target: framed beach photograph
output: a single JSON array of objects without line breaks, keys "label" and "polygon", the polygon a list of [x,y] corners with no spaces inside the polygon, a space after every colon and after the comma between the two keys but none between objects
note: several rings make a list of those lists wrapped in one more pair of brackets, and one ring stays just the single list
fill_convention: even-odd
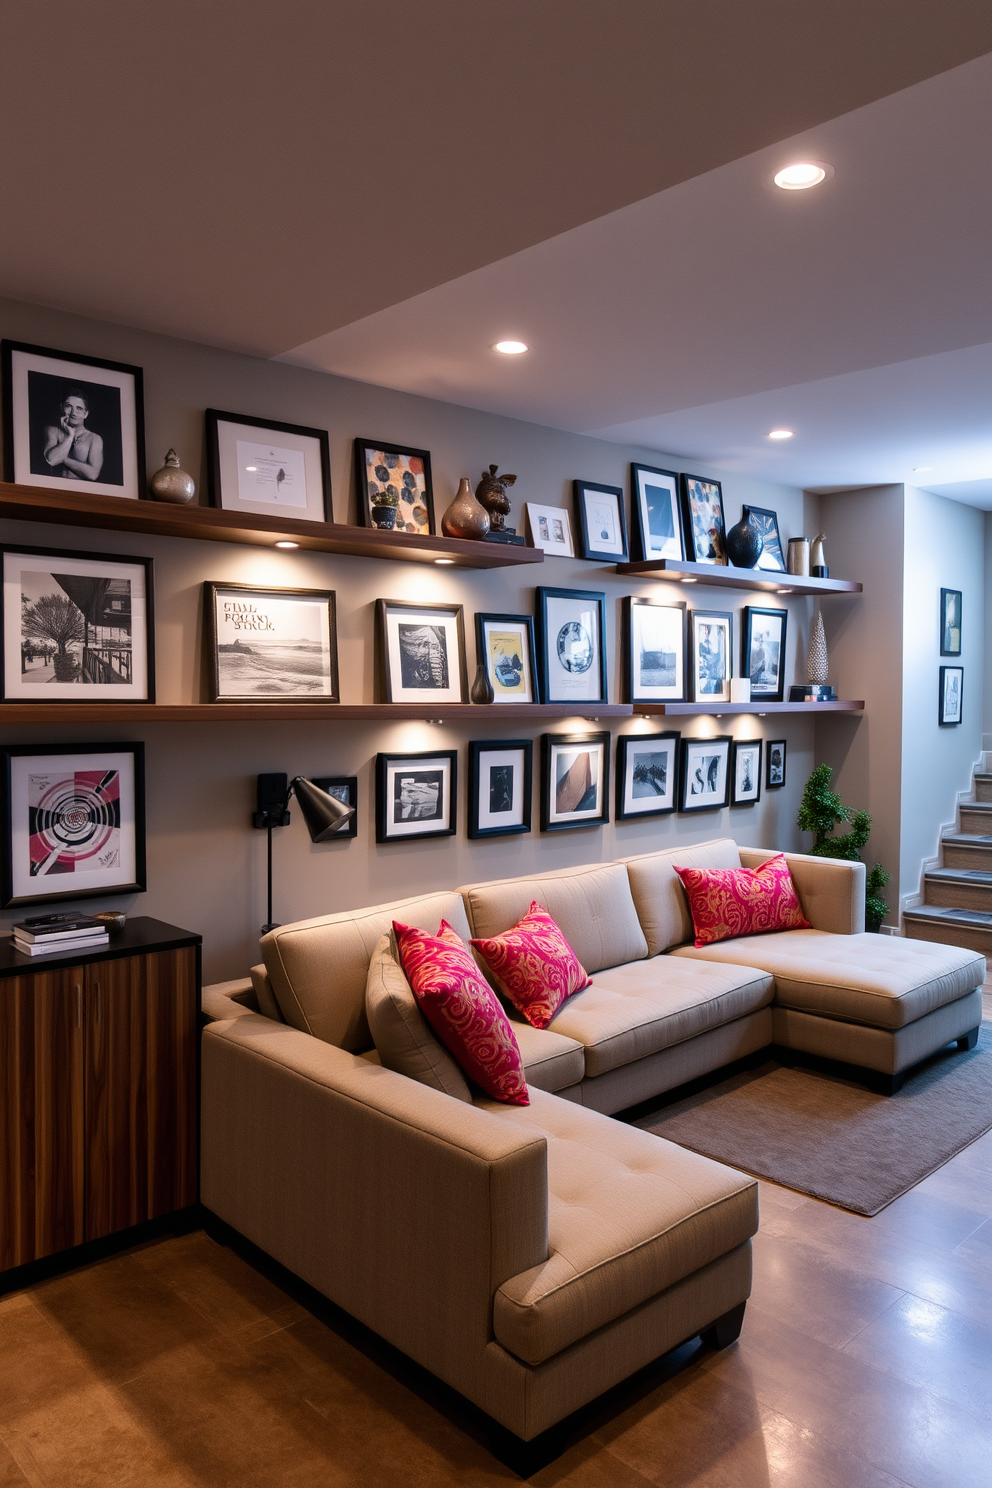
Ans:
[{"label": "framed beach photograph", "polygon": [[3,594],[2,701],[6,703],[109,702],[154,702],[154,619],[151,559],[32,548],[3,547]]},{"label": "framed beach photograph", "polygon": [[690,672],[693,701],[729,702],[732,665],[733,612],[716,612],[692,610],[690,614]]},{"label": "framed beach photograph", "polygon": [[776,741],[768,741],[766,753],[766,769],[765,782],[766,790],[777,789],[785,786],[786,780],[787,741],[783,739]]},{"label": "framed beach photograph", "polygon": [[632,463],[631,472],[633,526],[635,538],[635,551],[640,560],[663,559],[679,560],[685,557],[679,499],[679,476],[674,472]]},{"label": "framed beach photograph", "polygon": [[681,739],[680,812],[686,812],[724,808],[729,804],[730,779],[729,758],[732,741],[731,736],[718,736],[709,738]]},{"label": "framed beach photograph", "polygon": [[379,656],[383,701],[419,703],[465,702],[467,698],[463,612],[462,605],[422,605],[411,602],[379,599],[376,606]]},{"label": "framed beach photograph", "polygon": [[731,804],[735,806],[756,804],[760,798],[761,780],[762,740],[735,741],[733,745],[731,767]]},{"label": "framed beach photograph", "polygon": [[4,782],[4,838],[0,874],[0,895],[3,907],[145,890],[144,746],[140,742],[59,746],[48,745],[0,745]]},{"label": "framed beach photograph", "polygon": [[346,820],[328,840],[355,838],[358,832],[358,782],[357,777],[315,775],[311,777],[313,784],[344,804],[351,807],[354,814]]},{"label": "framed beach photograph", "polygon": [[531,740],[475,741],[469,743],[468,837],[473,839],[523,833],[531,831],[531,810],[533,745]]},{"label": "framed beach photograph", "polygon": [[576,479],[573,483],[574,500],[580,539],[581,557],[588,560],[619,562],[628,559],[627,537],[622,488]]},{"label": "framed beach photograph", "polygon": [[609,730],[580,735],[542,735],[541,830],[545,832],[580,827],[605,825],[609,819],[608,790],[611,736]]},{"label": "framed beach photograph", "polygon": [[751,679],[751,700],[783,701],[788,612],[784,609],[769,609],[748,606],[743,609],[742,658],[741,675]]},{"label": "framed beach photograph", "polygon": [[568,512],[563,508],[539,505],[534,503],[525,503],[525,510],[532,546],[543,550],[549,556],[574,557],[574,549]]},{"label": "framed beach photograph", "polygon": [[430,455],[428,451],[356,438],[354,444],[356,488],[359,519],[362,525],[386,531],[404,532],[416,535],[429,535],[435,532],[434,502]]},{"label": "framed beach photograph", "polygon": [[679,731],[669,731],[655,734],[619,735],[617,742],[616,790],[616,819],[621,820],[657,816],[673,812],[678,804]]},{"label": "framed beach photograph", "polygon": [[727,565],[725,545],[725,523],[721,483],[682,473],[681,480],[686,557],[695,562],[717,565]]},{"label": "framed beach photograph", "polygon": [[625,596],[623,602],[625,677],[625,701],[633,703],[651,701],[682,701],[686,695],[686,606],[682,604],[666,604],[632,596]]},{"label": "framed beach photograph", "polygon": [[536,676],[534,620],[533,616],[477,612],[475,617],[477,663],[484,665],[497,702],[535,703],[538,697]]},{"label": "framed beach photograph", "polygon": [[457,750],[403,754],[379,753],[376,758],[376,843],[412,840],[452,835],[456,829]]},{"label": "framed beach photograph", "polygon": [[210,702],[264,701],[339,702],[335,599],[333,591],[289,588],[268,588],[232,583],[204,583],[204,606]]},{"label": "framed beach photograph", "polygon": [[538,660],[542,703],[608,702],[605,642],[606,618],[604,593],[542,587],[537,588],[537,620]]},{"label": "framed beach photograph", "polygon": [[742,518],[751,517],[752,523],[762,537],[763,548],[755,567],[760,570],[779,572],[785,572],[787,567],[779,530],[776,511],[744,504],[742,508]]},{"label": "framed beach photograph", "polygon": [[943,588],[940,591],[940,656],[960,656],[962,647],[962,591]]},{"label": "framed beach photograph", "polygon": [[4,479],[24,485],[71,490],[74,484],[89,494],[138,499],[145,490],[143,375],[141,367],[5,340],[0,344],[4,397]]},{"label": "framed beach photograph", "polygon": [[332,521],[329,443],[326,431],[288,423],[207,409],[205,414],[209,497],[215,507],[272,518],[281,517],[322,523]]},{"label": "framed beach photograph", "polygon": [[939,671],[939,725],[960,725],[962,721],[963,689],[963,666],[940,666]]}]

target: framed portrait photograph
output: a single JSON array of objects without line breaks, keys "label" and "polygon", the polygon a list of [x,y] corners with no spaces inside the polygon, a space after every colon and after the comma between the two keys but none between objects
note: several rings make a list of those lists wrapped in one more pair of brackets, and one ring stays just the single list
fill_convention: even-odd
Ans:
[{"label": "framed portrait photograph", "polygon": [[682,701],[686,695],[686,606],[682,604],[666,604],[632,596],[625,596],[623,601],[625,676],[625,701],[633,703],[648,701]]},{"label": "framed portrait photograph", "polygon": [[468,838],[480,838],[525,833],[531,831],[531,816],[533,744],[529,739],[502,741],[473,741],[469,745]]},{"label": "framed portrait photograph", "polygon": [[457,750],[402,754],[379,753],[376,757],[376,842],[381,843],[453,835],[456,829]]},{"label": "framed portrait photograph", "polygon": [[609,820],[608,788],[611,736],[609,730],[580,735],[543,735],[542,740],[541,828],[544,832],[587,826],[604,826]]},{"label": "framed portrait photograph", "polygon": [[724,808],[729,804],[730,779],[729,758],[732,741],[731,736],[718,736],[709,738],[681,739],[680,812],[686,812]]},{"label": "framed portrait photograph", "polygon": [[0,889],[3,907],[145,890],[144,745],[138,743],[69,746],[35,745],[0,745],[4,776],[5,828]]},{"label": "framed portrait photograph", "polygon": [[204,597],[210,701],[296,701],[339,702],[335,598],[333,591],[287,588],[268,588],[232,583],[205,582]]},{"label": "framed portrait photograph", "polygon": [[788,612],[784,609],[768,609],[748,606],[743,609],[742,660],[741,675],[750,678],[752,700],[783,701]]},{"label": "framed portrait photograph", "polygon": [[428,535],[435,532],[434,502],[430,455],[427,451],[356,438],[354,447],[359,518],[362,524],[382,530]]},{"label": "framed portrait photograph", "polygon": [[209,409],[205,410],[209,496],[214,507],[268,517],[282,517],[326,523],[332,520],[329,445],[327,431]]},{"label": "framed portrait photograph", "polygon": [[762,740],[735,741],[733,745],[731,767],[731,804],[735,806],[756,804],[760,798],[762,750]]},{"label": "framed portrait photograph", "polygon": [[678,804],[679,731],[669,731],[655,734],[619,735],[617,742],[616,790],[616,819],[621,820],[657,816],[673,812]]},{"label": "framed portrait photograph", "polygon": [[29,548],[3,547],[3,596],[2,701],[8,703],[105,702],[154,702],[154,616],[151,559]]},{"label": "framed portrait photograph", "polygon": [[962,591],[943,588],[940,591],[940,656],[961,656],[962,616]]},{"label": "framed portrait photograph", "polygon": [[732,667],[733,613],[692,610],[690,614],[690,662],[692,701],[729,702]]},{"label": "framed portrait photograph", "polygon": [[628,555],[623,493],[622,488],[576,479],[573,483],[574,500],[580,535],[581,557],[585,559],[618,562],[626,560]]},{"label": "framed portrait photograph", "polygon": [[410,602],[379,599],[377,603],[377,614],[380,664],[384,701],[419,703],[465,702],[467,698],[463,612],[462,605],[422,605]]},{"label": "framed portrait photograph", "polygon": [[717,565],[727,565],[725,545],[725,523],[721,483],[682,473],[681,478],[686,557],[695,562]]},{"label": "framed portrait photograph", "polygon": [[962,721],[963,687],[963,666],[940,666],[939,671],[939,725],[960,725]]},{"label": "framed portrait photograph", "polygon": [[525,503],[525,509],[532,546],[541,549],[549,556],[575,557],[568,511],[562,508]]},{"label": "framed portrait photograph", "polygon": [[497,702],[535,703],[537,699],[534,620],[533,616],[477,612],[475,617],[477,661],[484,665]]},{"label": "framed portrait photograph", "polygon": [[608,702],[605,642],[605,593],[541,587],[537,588],[537,634],[541,699],[543,703]]},{"label": "framed portrait photograph", "polygon": [[348,818],[328,840],[353,838],[357,837],[358,829],[357,811],[358,807],[358,777],[334,776],[316,776],[311,777],[312,783],[352,809],[355,814]]},{"label": "framed portrait photograph", "polygon": [[786,572],[787,567],[775,511],[744,504],[742,508],[742,518],[751,517],[752,523],[762,537],[763,548],[755,567],[760,570],[779,572]]},{"label": "framed portrait photograph", "polygon": [[631,472],[633,527],[635,538],[635,552],[640,560],[663,559],[681,559],[685,557],[679,499],[679,476],[674,472],[632,463]]},{"label": "framed portrait photograph", "polygon": [[786,767],[787,741],[783,739],[776,741],[768,741],[766,752],[766,769],[765,784],[767,790],[782,788],[786,782]]},{"label": "framed portrait photograph", "polygon": [[145,493],[143,369],[129,365],[5,340],[0,345],[4,392],[4,478],[26,486],[72,489],[72,482],[90,494],[137,499]]}]

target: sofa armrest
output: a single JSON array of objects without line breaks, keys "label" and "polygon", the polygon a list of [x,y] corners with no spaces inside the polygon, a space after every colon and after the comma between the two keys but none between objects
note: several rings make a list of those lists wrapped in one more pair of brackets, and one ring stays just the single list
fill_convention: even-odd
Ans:
[{"label": "sofa armrest", "polygon": [[[865,866],[861,863],[797,853],[784,853],[785,857],[799,896],[805,916],[814,929],[837,934],[857,934],[865,931]],[[752,868],[776,855],[776,851],[740,847],[741,866]]]}]

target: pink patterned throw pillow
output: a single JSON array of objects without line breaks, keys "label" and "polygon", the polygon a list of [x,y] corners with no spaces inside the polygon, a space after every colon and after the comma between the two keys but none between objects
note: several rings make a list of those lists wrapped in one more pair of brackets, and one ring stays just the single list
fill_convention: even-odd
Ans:
[{"label": "pink patterned throw pillow", "polygon": [[461,937],[442,919],[437,937],[422,930],[393,922],[401,963],[420,1009],[441,1043],[446,1047],[469,1079],[491,1098],[508,1104],[529,1105],[529,1100],[521,1056],[511,1026],[494,992],[486,983]]},{"label": "pink patterned throw pillow", "polygon": [[495,979],[502,993],[534,1028],[545,1029],[568,997],[590,985],[591,980],[551,915],[536,901],[532,901],[528,913],[511,929],[499,936],[471,941]]},{"label": "pink patterned throw pillow", "polygon": [[700,947],[727,939],[786,930],[811,928],[802,911],[784,854],[779,854],[754,869],[713,870],[675,867],[686,890],[695,933],[695,946]]}]

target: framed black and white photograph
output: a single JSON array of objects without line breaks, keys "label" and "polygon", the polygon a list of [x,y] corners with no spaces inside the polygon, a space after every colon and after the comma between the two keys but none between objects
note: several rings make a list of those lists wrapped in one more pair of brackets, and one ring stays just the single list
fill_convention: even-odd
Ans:
[{"label": "framed black and white photograph", "polygon": [[64,489],[78,488],[91,494],[136,499],[145,493],[143,369],[126,364],[4,340],[2,346],[4,397],[4,479],[24,485]]},{"label": "framed black and white photograph", "polygon": [[208,469],[208,488],[211,501],[215,507],[273,518],[281,517],[325,523],[332,520],[329,444],[327,431],[294,424],[207,409],[205,414]]},{"label": "framed black and white photograph", "polygon": [[692,701],[729,702],[732,667],[733,613],[692,610],[690,614],[690,664]]},{"label": "framed black and white photograph", "polygon": [[335,594],[331,591],[289,588],[268,588],[232,583],[204,583],[204,603],[210,702],[263,701],[339,702],[335,606]]},{"label": "framed black and white photograph", "polygon": [[2,701],[6,703],[109,702],[154,702],[154,616],[151,559],[5,546],[3,553],[3,598]]},{"label": "framed black and white photograph", "polygon": [[531,828],[533,745],[531,740],[470,741],[469,747],[468,836],[473,839],[530,832]]},{"label": "framed black and white photograph", "polygon": [[939,671],[939,725],[958,725],[962,723],[963,685],[963,666],[940,666]]},{"label": "framed black and white photograph", "polygon": [[325,840],[356,838],[358,833],[358,777],[344,776],[327,776],[315,775],[311,777],[313,784],[345,805],[351,807],[354,814],[341,824],[333,835]]},{"label": "framed black and white photograph", "polygon": [[784,609],[768,609],[748,606],[743,609],[742,658],[741,675],[750,679],[752,701],[783,701],[788,611]]},{"label": "framed black and white photograph", "polygon": [[940,656],[960,656],[962,648],[962,591],[943,588],[940,591]]},{"label": "framed black and white photograph", "polygon": [[622,488],[576,479],[573,483],[574,499],[580,539],[580,555],[583,559],[616,562],[625,561],[628,556],[623,494]]},{"label": "framed black and white photograph", "polygon": [[633,703],[651,701],[680,701],[686,698],[686,605],[668,604],[626,595],[623,602],[625,677],[625,701]]},{"label": "framed black and white photograph", "polygon": [[573,828],[605,825],[609,819],[608,790],[611,736],[609,730],[580,735],[543,735],[542,740],[541,829],[545,832]]},{"label": "framed black and white photograph", "polygon": [[735,741],[733,745],[731,767],[731,804],[735,806],[756,804],[760,798],[761,782],[762,740]]},{"label": "framed black and white photograph", "polygon": [[686,557],[695,562],[726,566],[725,525],[721,483],[682,473],[681,480]]},{"label": "framed black and white photograph", "polygon": [[766,777],[765,782],[767,790],[776,789],[784,787],[786,780],[787,741],[783,739],[776,741],[768,741],[766,749]]},{"label": "framed black and white photograph", "polygon": [[381,843],[453,835],[456,827],[457,751],[451,750],[404,754],[379,753],[376,757],[376,842]]},{"label": "framed black and white photograph", "polygon": [[608,702],[605,638],[605,596],[603,592],[537,587],[537,638],[541,699],[543,703]]},{"label": "framed black and white photograph", "polygon": [[632,509],[636,554],[640,560],[665,559],[680,560],[685,557],[679,499],[679,476],[676,472],[631,463]]},{"label": "framed black and white photograph", "polygon": [[377,622],[383,700],[387,702],[435,703],[467,701],[463,608],[459,605],[423,605],[410,602],[379,599],[377,603]]},{"label": "framed black and white photograph", "polygon": [[729,758],[732,741],[731,736],[718,736],[709,738],[681,739],[680,811],[686,812],[724,808],[729,804],[730,780]]},{"label": "framed black and white photograph", "polygon": [[528,615],[477,612],[475,617],[477,662],[484,665],[496,702],[535,703],[538,696],[536,675],[534,618]]},{"label": "framed black and white photograph", "polygon": [[435,532],[434,501],[430,455],[428,451],[356,438],[354,447],[356,489],[360,524],[386,531],[404,532],[414,535],[429,535]]},{"label": "framed black and white photograph", "polygon": [[50,745],[0,745],[4,776],[4,839],[0,891],[3,907],[145,890],[144,746],[137,742],[59,747]]},{"label": "framed black and white photograph", "polygon": [[618,821],[663,815],[675,811],[678,801],[679,731],[668,731],[654,734],[619,735],[617,742],[616,790],[616,817]]},{"label": "framed black and white photograph", "polygon": [[529,529],[531,546],[541,549],[549,556],[575,557],[569,515],[564,508],[525,503],[525,513]]},{"label": "framed black and white photograph", "polygon": [[785,572],[787,567],[778,525],[777,515],[775,511],[744,504],[742,508],[742,518],[750,517],[754,526],[763,540],[763,547],[756,565],[756,569],[777,572]]}]

